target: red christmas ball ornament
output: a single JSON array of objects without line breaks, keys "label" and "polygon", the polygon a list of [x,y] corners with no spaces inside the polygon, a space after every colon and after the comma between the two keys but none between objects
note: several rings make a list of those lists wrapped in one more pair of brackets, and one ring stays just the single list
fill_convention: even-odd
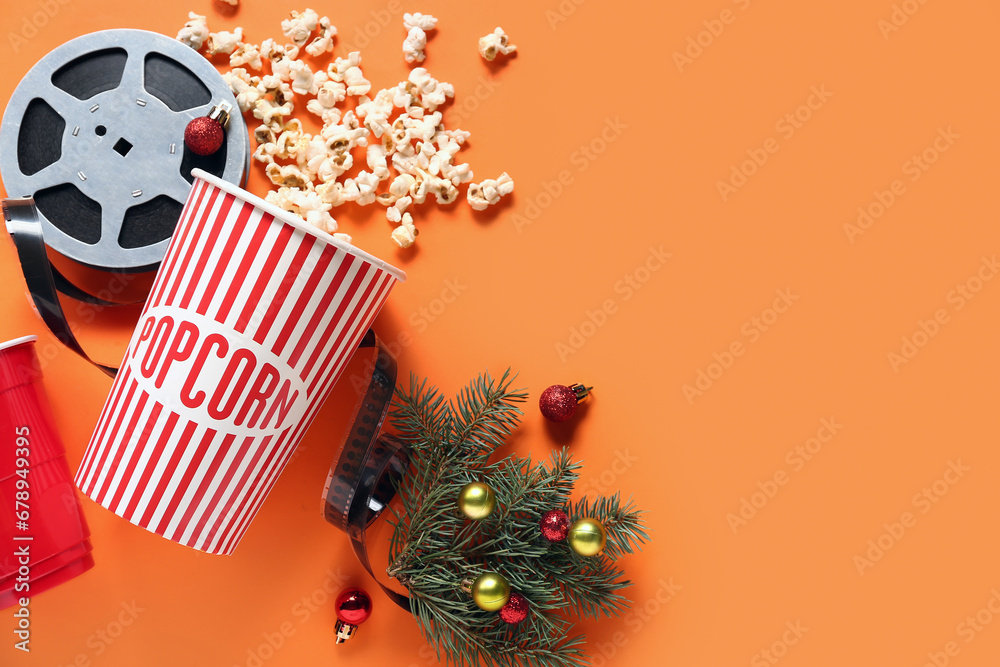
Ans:
[{"label": "red christmas ball ornament", "polygon": [[570,521],[568,515],[564,512],[560,510],[550,510],[543,515],[540,524],[540,529],[542,534],[545,539],[551,542],[558,542],[566,539],[569,531]]},{"label": "red christmas ball ornament", "polygon": [[513,592],[508,601],[501,609],[499,613],[502,620],[509,624],[516,624],[521,622],[527,617],[529,606],[528,600],[518,593]]},{"label": "red christmas ball ornament", "polygon": [[539,407],[544,417],[552,422],[561,422],[570,419],[575,413],[578,404],[586,400],[592,387],[588,387],[578,383],[569,386],[561,385],[552,385],[542,392],[539,401]]},{"label": "red christmas ball ornament", "polygon": [[207,117],[198,117],[191,120],[185,130],[184,138],[186,146],[194,153],[201,156],[212,155],[220,149],[224,140],[224,132],[220,124]]},{"label": "red christmas ball ornament", "polygon": [[201,156],[208,156],[217,152],[223,145],[225,138],[225,129],[228,124],[229,116],[232,106],[226,102],[222,102],[214,107],[207,116],[199,117],[192,119],[185,128],[184,139],[186,146],[194,153]]},{"label": "red christmas ball ornament", "polygon": [[336,598],[335,607],[338,620],[336,626],[337,644],[342,643],[353,636],[358,626],[370,617],[372,609],[372,603],[370,597],[362,588],[352,588],[344,591]]}]

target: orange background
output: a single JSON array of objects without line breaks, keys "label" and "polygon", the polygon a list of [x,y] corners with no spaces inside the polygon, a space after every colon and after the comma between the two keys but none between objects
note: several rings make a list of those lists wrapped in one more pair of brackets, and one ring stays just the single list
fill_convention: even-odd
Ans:
[{"label": "orange background", "polygon": [[[574,432],[548,428],[531,403],[515,449],[539,457],[564,440],[587,465],[581,485],[635,495],[655,532],[645,553],[625,559],[637,611],[624,620],[584,624],[597,665],[868,665],[992,665],[1000,655],[1000,622],[987,607],[1000,583],[994,511],[1000,501],[996,424],[1000,281],[969,281],[1000,248],[996,191],[998,6],[983,1],[899,2],[892,32],[893,1],[821,3],[707,0],[679,3],[573,1],[405,2],[314,5],[341,29],[337,53],[386,6],[400,9],[363,51],[365,73],[378,89],[404,78],[402,9],[439,16],[425,66],[459,93],[445,118],[473,133],[464,155],[480,179],[508,171],[518,184],[510,202],[491,214],[472,214],[467,205],[419,208],[417,248],[397,251],[378,210],[337,213],[358,245],[405,268],[410,281],[395,290],[376,328],[388,342],[413,337],[399,357],[400,373],[417,372],[452,393],[477,373],[513,366],[534,398],[548,384],[586,381],[597,388]],[[435,665],[413,622],[377,594],[340,534],[319,515],[320,492],[354,392],[342,381],[233,557],[209,557],[145,532],[84,499],[98,565],[79,578],[32,600],[32,653],[20,656],[5,629],[0,663],[40,665],[251,665],[268,635],[287,634],[266,665]],[[15,51],[9,40],[44,3],[31,0],[0,7],[3,100],[37,59],[73,36],[105,28],[138,27],[175,35],[190,8],[208,14],[215,30],[242,25],[252,42],[276,35],[288,6],[246,1],[235,17],[223,18],[208,2],[67,1]],[[48,355],[46,385],[75,470],[111,381],[54,342],[29,309],[10,244],[0,247],[3,280],[0,340],[35,332]],[[348,645],[334,647],[332,599],[304,608],[327,584],[368,586],[377,605],[372,618]],[[130,327],[128,312],[79,327],[86,344],[110,361],[123,351]],[[505,66],[489,67],[476,54],[476,39],[500,24],[520,50]],[[896,199],[862,234],[844,231],[898,179]],[[100,638],[132,603],[143,610],[110,644]],[[753,174],[724,200],[718,186],[735,167]],[[672,255],[657,272],[640,269],[659,246]],[[921,346],[905,364],[890,361],[915,334]],[[939,156],[932,149],[940,128],[957,135]],[[462,286],[457,300],[443,307],[447,280]],[[933,338],[921,332],[938,310],[945,312]],[[933,164],[913,172],[911,158],[926,151]],[[969,282],[982,289],[969,301],[954,289]],[[255,165],[250,188],[264,193],[262,170]],[[769,311],[783,289],[792,305]],[[694,57],[679,67],[674,54],[689,48]],[[807,107],[813,87],[831,94]],[[820,430],[824,419],[840,425],[835,435]],[[0,629],[15,626],[5,610]]]}]

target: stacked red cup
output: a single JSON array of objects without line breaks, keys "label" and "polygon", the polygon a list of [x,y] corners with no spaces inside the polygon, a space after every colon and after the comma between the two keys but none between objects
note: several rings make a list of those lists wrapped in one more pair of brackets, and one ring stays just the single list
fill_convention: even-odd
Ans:
[{"label": "stacked red cup", "polygon": [[29,336],[0,344],[0,539],[0,608],[7,608],[75,577],[94,566],[88,529],[80,507],[61,440],[54,426],[46,396],[41,383],[41,371],[34,346],[35,336]]}]

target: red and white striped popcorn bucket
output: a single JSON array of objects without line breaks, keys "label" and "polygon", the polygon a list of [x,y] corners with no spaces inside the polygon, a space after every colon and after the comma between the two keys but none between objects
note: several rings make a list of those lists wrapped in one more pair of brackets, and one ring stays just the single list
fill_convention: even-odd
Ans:
[{"label": "red and white striped popcorn bucket", "polygon": [[193,187],[74,481],[93,500],[136,525],[184,545],[215,554],[231,554],[398,280],[405,280],[405,273],[247,192],[196,169]]}]

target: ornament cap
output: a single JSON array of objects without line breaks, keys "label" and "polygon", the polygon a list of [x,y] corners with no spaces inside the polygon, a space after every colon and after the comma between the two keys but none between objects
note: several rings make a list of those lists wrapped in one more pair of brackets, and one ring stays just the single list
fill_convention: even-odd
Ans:
[{"label": "ornament cap", "polygon": [[226,101],[222,101],[215,105],[210,111],[208,115],[209,119],[217,121],[224,130],[227,129],[229,122],[231,113],[233,109],[232,105]]},{"label": "ornament cap", "polygon": [[593,388],[592,386],[588,387],[580,383],[575,383],[569,386],[569,389],[572,390],[577,399],[577,403],[582,403],[588,399]]},{"label": "ornament cap", "polygon": [[341,620],[337,620],[335,628],[336,632],[336,644],[341,644],[353,637],[359,626],[353,624],[347,623]]}]

